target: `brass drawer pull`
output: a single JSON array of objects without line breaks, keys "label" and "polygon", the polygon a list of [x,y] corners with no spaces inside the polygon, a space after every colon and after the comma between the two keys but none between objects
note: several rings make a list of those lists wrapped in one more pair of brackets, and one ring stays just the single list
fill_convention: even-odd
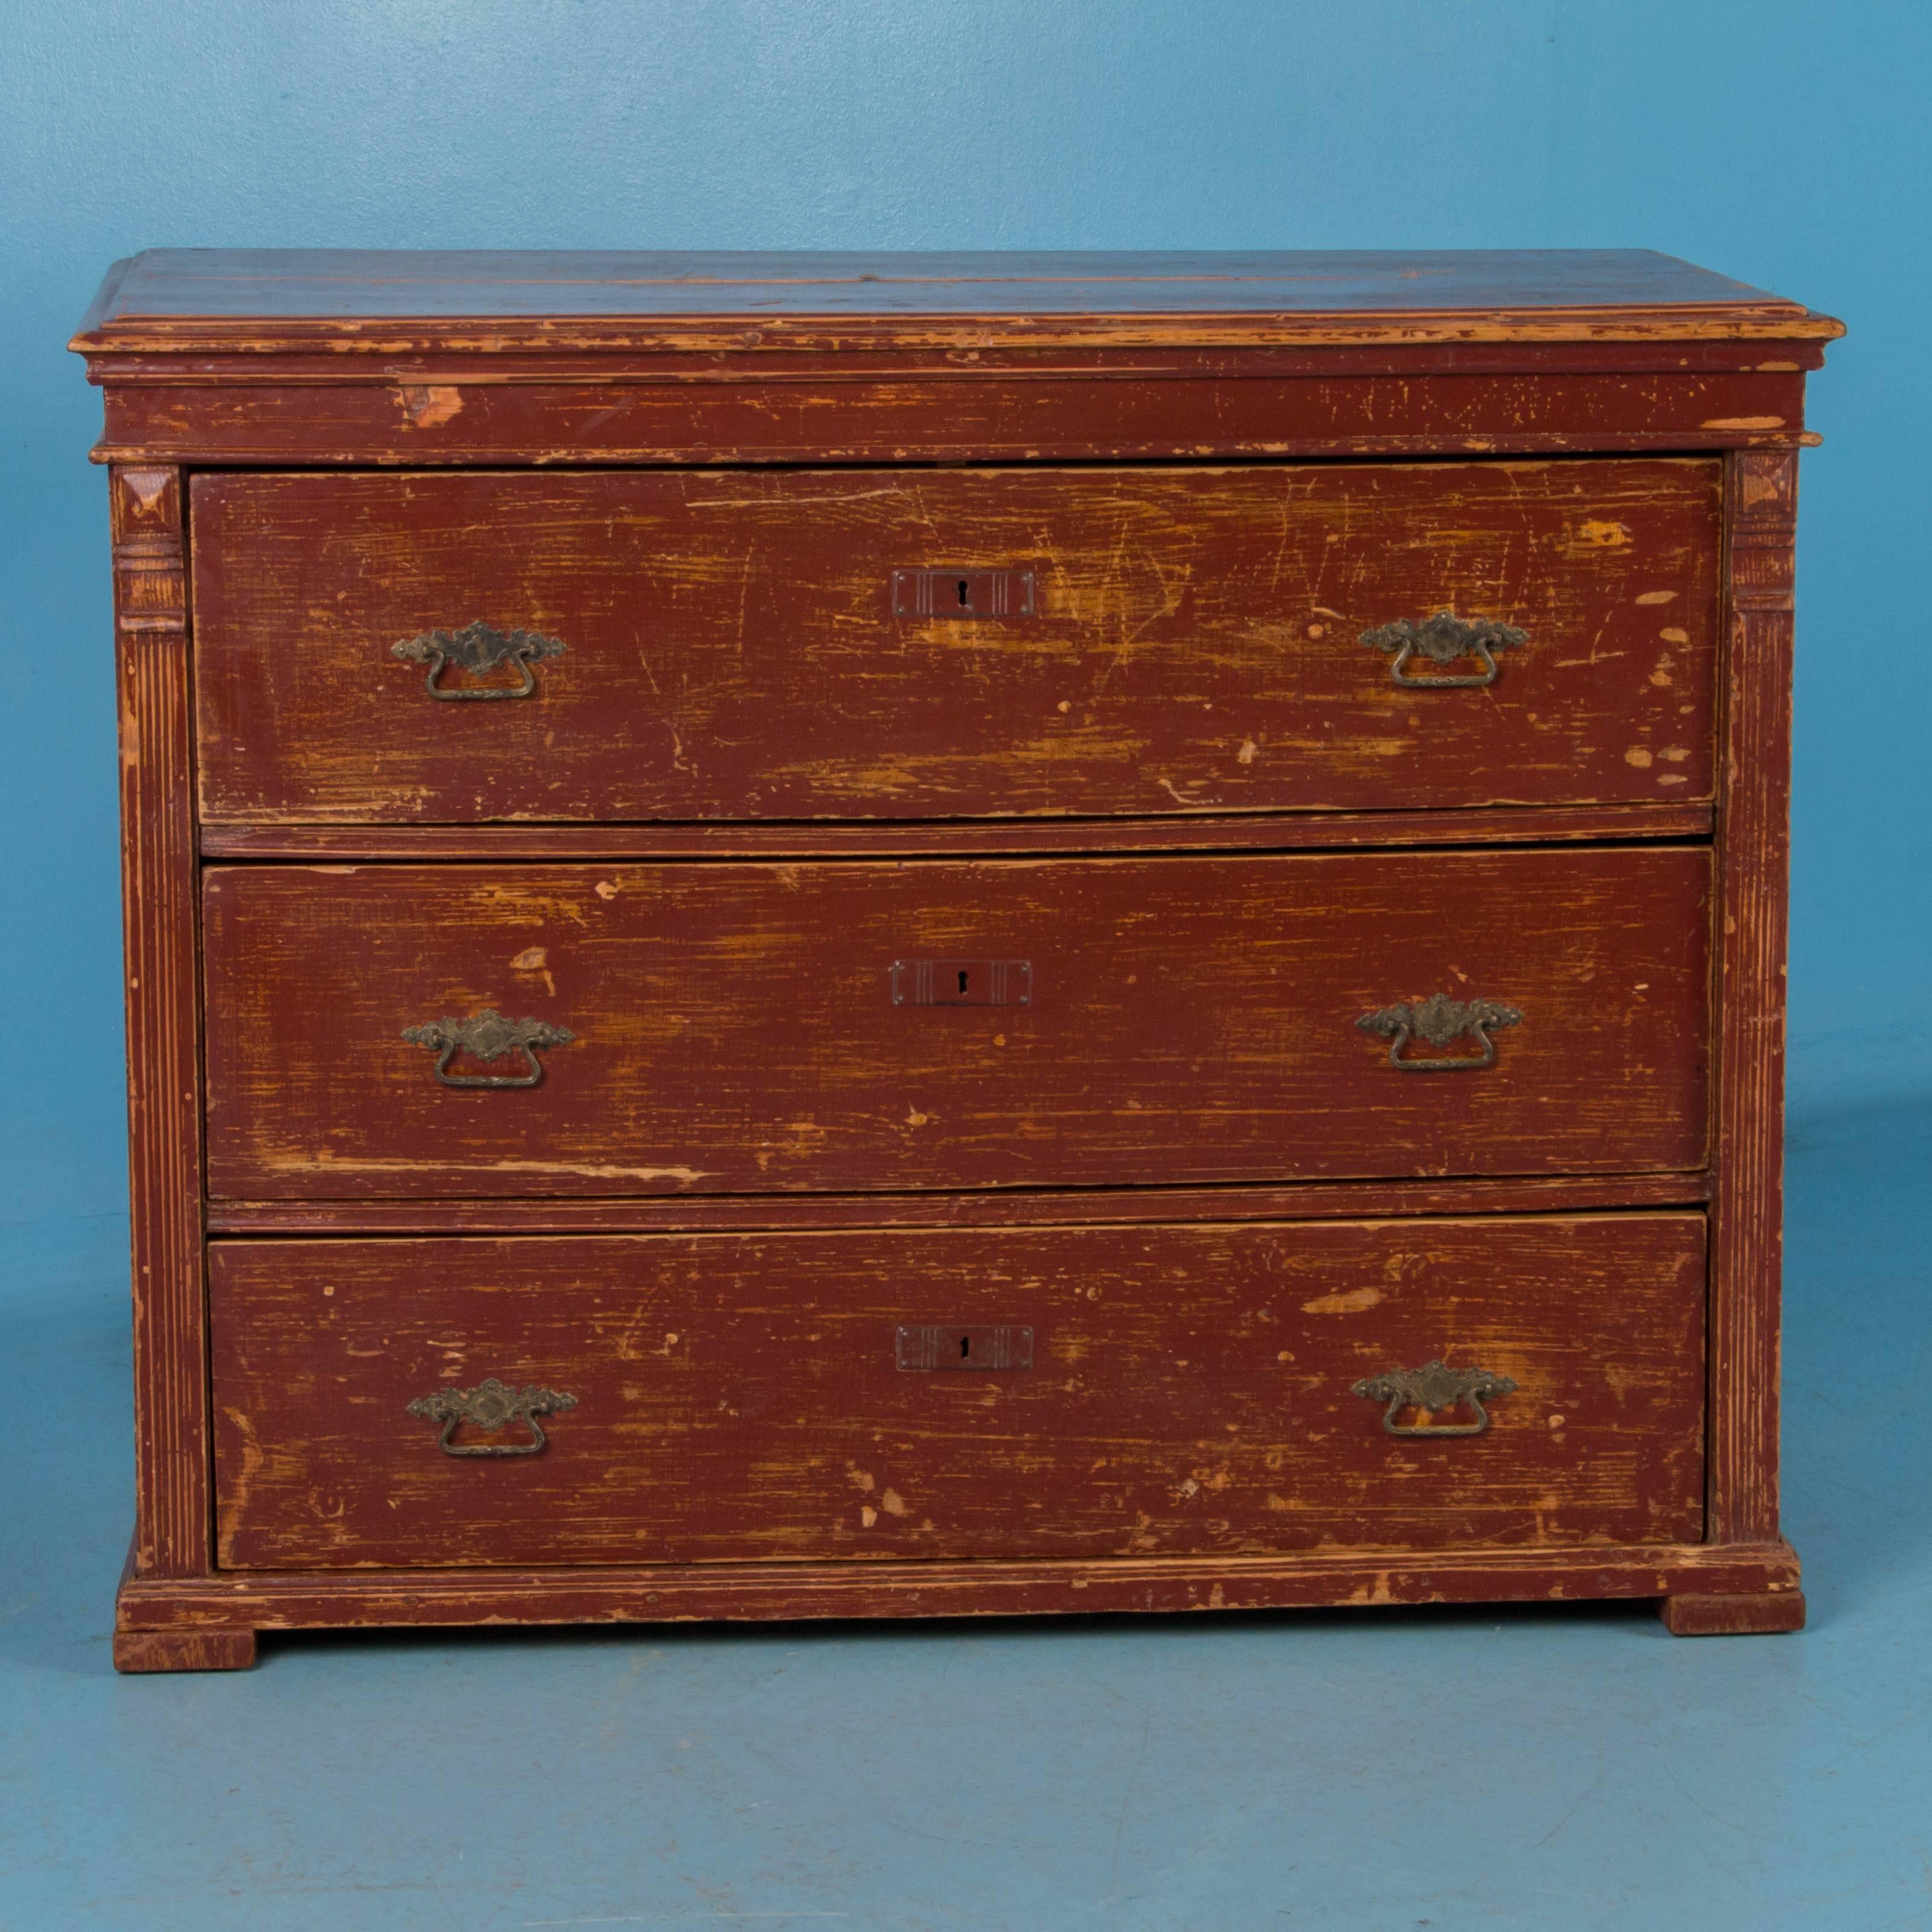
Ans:
[{"label": "brass drawer pull", "polygon": [[[1402,1437],[1465,1436],[1483,1433],[1490,1427],[1491,1418],[1483,1403],[1514,1393],[1519,1385],[1512,1378],[1480,1369],[1452,1369],[1436,1359],[1416,1370],[1395,1370],[1354,1382],[1352,1391],[1358,1396],[1388,1405],[1381,1420],[1384,1431]],[[1471,1423],[1435,1426],[1397,1424],[1396,1417],[1409,1407],[1432,1412],[1460,1405],[1466,1406],[1477,1419]]]},{"label": "brass drawer pull", "polygon": [[[538,1020],[506,1018],[490,1007],[466,1019],[447,1015],[436,1021],[403,1028],[400,1036],[406,1042],[438,1052],[434,1074],[440,1083],[454,1088],[528,1088],[540,1084],[544,1071],[535,1049],[571,1043],[576,1037],[571,1030]],[[448,1070],[459,1051],[488,1064],[509,1052],[520,1053],[528,1070],[522,1076],[452,1074]]]},{"label": "brass drawer pull", "polygon": [[[532,667],[537,662],[562,656],[566,647],[560,639],[519,629],[506,634],[479,620],[452,633],[436,628],[392,645],[392,654],[398,659],[428,665],[424,686],[430,697],[442,701],[526,699],[535,694],[538,686]],[[470,676],[482,676],[506,664],[514,664],[520,675],[520,685],[447,688],[438,682],[446,666],[452,663]]]},{"label": "brass drawer pull", "polygon": [[[447,1454],[458,1457],[496,1457],[536,1454],[545,1448],[548,1439],[538,1419],[541,1415],[559,1414],[577,1406],[575,1396],[534,1385],[514,1389],[491,1376],[472,1389],[443,1388],[407,1404],[410,1414],[444,1424],[438,1446]],[[500,1444],[458,1444],[453,1439],[458,1429],[466,1424],[490,1434],[500,1433],[518,1420],[527,1425],[531,1440]]]},{"label": "brass drawer pull", "polygon": [[[1389,673],[1394,683],[1409,689],[1480,688],[1495,683],[1499,672],[1495,652],[1528,644],[1527,632],[1491,619],[1461,620],[1447,610],[1438,611],[1419,625],[1404,619],[1360,633],[1359,642],[1393,655]],[[1406,674],[1406,667],[1416,654],[1441,667],[1466,657],[1474,657],[1482,668],[1478,673],[1456,675],[1438,674],[1419,677]]]},{"label": "brass drawer pull", "polygon": [[[1355,1023],[1360,1030],[1389,1038],[1388,1062],[1400,1070],[1414,1072],[1478,1070],[1493,1065],[1496,1055],[1492,1032],[1520,1024],[1524,1016],[1515,1008],[1486,998],[1460,1003],[1439,992],[1418,1004],[1400,1003],[1360,1016]],[[1402,1048],[1413,1036],[1439,1049],[1460,1038],[1473,1038],[1480,1044],[1480,1053],[1431,1058],[1402,1057]]]}]

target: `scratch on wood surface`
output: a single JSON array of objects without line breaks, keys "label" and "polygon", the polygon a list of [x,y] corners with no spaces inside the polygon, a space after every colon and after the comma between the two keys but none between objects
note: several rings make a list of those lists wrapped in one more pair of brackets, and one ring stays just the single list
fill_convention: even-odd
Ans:
[{"label": "scratch on wood surface", "polygon": [[[220,1424],[217,1485],[235,1568],[442,1562],[628,1561],[640,1542],[659,1560],[837,1555],[852,1532],[916,1534],[931,1552],[964,1557],[1012,1550],[1016,1534],[1046,1553],[1202,1555],[1383,1546],[1642,1540],[1686,1532],[1700,1511],[1700,1444],[1702,1218],[1684,1213],[1448,1222],[915,1231],[634,1238],[363,1239],[217,1244],[212,1282]],[[1510,1453],[1496,1462],[1430,1457],[1390,1444],[1349,1384],[1424,1324],[1452,1358],[1516,1334],[1560,1286],[1570,1323],[1537,1345],[1538,1383],[1579,1390],[1566,1448],[1532,1406],[1498,1411]],[[1050,1306],[1057,1329],[1084,1333],[1109,1362],[1128,1349],[1166,1425],[1150,1432],[1120,1415],[1114,1376],[1065,1376],[1058,1346],[1028,1389],[1025,1427],[1005,1422],[999,1390],[854,1381],[855,1343],[884,1369],[906,1280],[916,1275],[941,1305],[966,1314]],[[439,1382],[472,1380],[488,1359],[577,1396],[544,1472],[554,1507],[504,1514],[465,1497],[432,1441],[366,1426]],[[1265,1426],[1283,1399],[1282,1371],[1264,1352],[1241,1351],[1201,1375],[1196,1342],[1267,1298],[1286,1316],[1299,1298],[1287,1284],[1408,1257],[1403,1314],[1316,1327],[1286,1391],[1302,1419],[1292,1437]],[[640,1304],[677,1354],[675,1376],[635,1372]],[[1629,1364],[1630,1399],[1612,1408],[1598,1402],[1599,1361]],[[1116,1284],[1105,1316],[1066,1292],[1097,1268]],[[341,1282],[348,1291],[328,1309],[335,1346],[316,1352],[317,1285]],[[646,1442],[675,1480],[636,1484],[635,1454]],[[1226,1432],[1211,1456],[1176,1465],[1175,1448]],[[248,1444],[234,1418],[246,1420],[263,1460],[238,1484]],[[889,1441],[892,1481],[874,1472],[870,1450]],[[1510,1351],[1502,1366],[1522,1377],[1529,1362]]]},{"label": "scratch on wood surface", "polygon": [[[687,1185],[710,1178],[708,1171],[680,1165],[656,1166],[576,1164],[559,1161],[494,1158],[465,1160],[445,1153],[435,1157],[438,1167],[468,1172],[522,1172],[577,1175],[587,1178],[652,1180],[670,1180]],[[302,1173],[322,1166],[333,1172],[416,1171],[423,1165],[418,1159],[338,1159],[331,1150],[323,1149],[307,1156],[268,1155],[266,1164],[278,1172]]]},{"label": "scratch on wood surface", "polygon": [[[216,824],[962,818],[1017,812],[1206,810],[1244,738],[1258,748],[1242,771],[1243,803],[1262,808],[1594,801],[1641,796],[1597,734],[1638,704],[1664,703],[1633,662],[1646,581],[1708,608],[1721,499],[1714,461],[1640,458],[1566,466],[1404,464],[1272,470],[921,472],[915,480],[784,472],[730,478],[730,518],[707,518],[687,482],[650,473],[523,476],[514,497],[527,539],[500,564],[488,539],[506,514],[501,477],[216,476],[197,486],[197,529],[232,561],[196,605],[205,818]],[[580,613],[530,614],[568,636],[568,656],[541,673],[542,703],[490,720],[505,754],[484,766],[452,743],[440,706],[393,702],[351,721],[311,657],[263,667],[250,640],[326,604],[326,655],[409,620],[395,606],[398,544],[406,542],[412,583],[431,602],[466,598],[498,582],[512,604],[536,582],[580,587]],[[1484,704],[1481,747],[1389,730],[1396,700],[1350,646],[1364,624],[1450,604],[1538,612],[1539,635],[1602,640],[1582,664],[1547,659],[1561,686],[1532,718],[1523,680],[1505,680]],[[884,610],[892,569],[944,557],[942,542],[964,564],[1034,567],[1042,590],[1036,621],[892,626]],[[1710,704],[1716,640],[1694,625],[1677,675],[1682,695]],[[1582,541],[1582,522],[1633,533],[1625,544]],[[767,659],[757,646],[777,624],[786,648]]]}]

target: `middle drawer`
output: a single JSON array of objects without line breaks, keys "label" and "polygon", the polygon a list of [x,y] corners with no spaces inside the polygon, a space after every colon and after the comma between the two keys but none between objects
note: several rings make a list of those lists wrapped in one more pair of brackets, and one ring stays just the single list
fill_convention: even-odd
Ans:
[{"label": "middle drawer", "polygon": [[205,877],[208,1170],[211,1192],[226,1198],[436,1197],[1150,1184],[1306,1178],[1655,1171],[1701,1166],[1705,1150],[1708,854],[1655,847],[1169,858],[803,863],[212,868]]}]

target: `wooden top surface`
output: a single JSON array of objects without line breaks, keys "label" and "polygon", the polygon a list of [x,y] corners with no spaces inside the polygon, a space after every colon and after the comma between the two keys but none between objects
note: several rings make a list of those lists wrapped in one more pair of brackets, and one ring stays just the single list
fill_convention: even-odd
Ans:
[{"label": "wooden top surface", "polygon": [[115,265],[71,346],[83,352],[311,349],[325,344],[386,351],[437,347],[484,351],[559,346],[718,347],[1148,343],[1210,344],[1830,338],[1842,326],[1797,303],[1650,250],[878,254],[154,250]]}]

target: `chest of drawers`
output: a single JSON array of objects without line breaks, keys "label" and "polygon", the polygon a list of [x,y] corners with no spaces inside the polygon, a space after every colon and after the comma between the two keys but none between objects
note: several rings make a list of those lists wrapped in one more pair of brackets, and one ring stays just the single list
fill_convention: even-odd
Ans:
[{"label": "chest of drawers", "polygon": [[121,713],[134,1223],[137,1510],[115,1649],[124,1670],[238,1666],[262,1630],[403,1624],[956,1614],[1613,1597],[1657,1599],[1679,1633],[1796,1628],[1803,1601],[1776,1508],[1780,1080],[1792,536],[1804,379],[1840,326],[1797,304],[1648,254],[806,257],[159,252],[116,266],[75,342],[106,394]]}]

